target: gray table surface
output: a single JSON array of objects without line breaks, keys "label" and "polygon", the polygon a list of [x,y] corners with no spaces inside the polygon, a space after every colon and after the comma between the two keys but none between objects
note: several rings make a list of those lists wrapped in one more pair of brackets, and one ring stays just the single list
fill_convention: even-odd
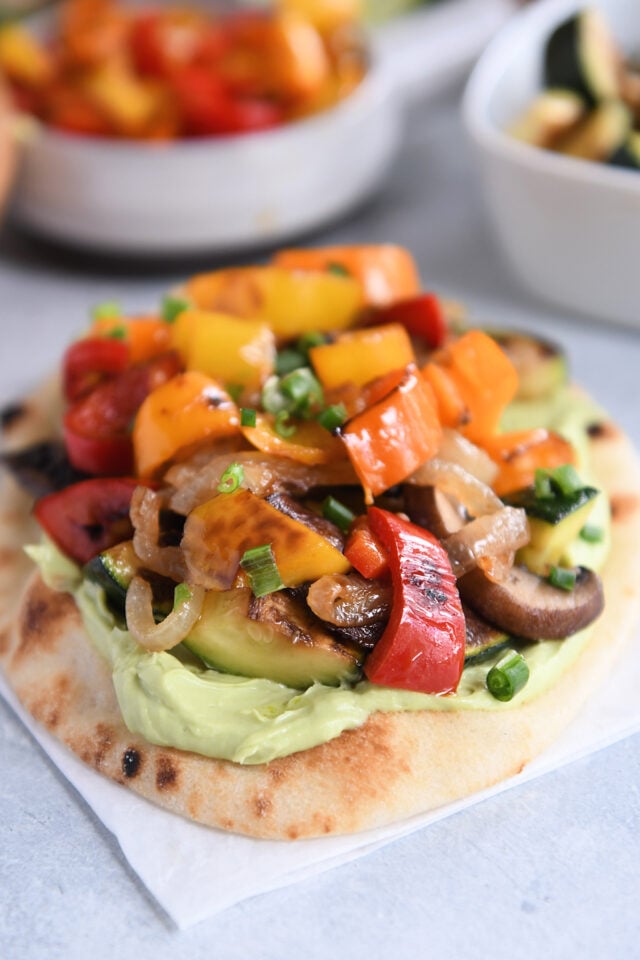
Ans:
[{"label": "gray table surface", "polygon": [[[634,736],[574,764],[484,802],[353,863],[309,881],[243,903],[186,932],[178,933],[129,869],[113,839],[51,763],[4,704],[0,703],[0,956],[3,960],[201,958],[382,957],[525,958],[640,958],[640,736]],[[414,250],[425,284],[465,300],[479,320],[535,329],[550,334],[570,348],[574,375],[603,402],[640,445],[637,411],[640,333],[584,321],[531,298],[511,279],[493,240],[475,164],[457,113],[459,90],[450,90],[435,101],[418,104],[410,114],[405,145],[381,193],[348,220],[312,238],[316,242],[396,241]],[[84,326],[88,305],[115,298],[132,310],[145,308],[178,278],[205,264],[193,262],[142,268],[134,263],[108,263],[45,248],[6,228],[0,236],[0,401],[15,397],[52,367],[63,343]]]}]

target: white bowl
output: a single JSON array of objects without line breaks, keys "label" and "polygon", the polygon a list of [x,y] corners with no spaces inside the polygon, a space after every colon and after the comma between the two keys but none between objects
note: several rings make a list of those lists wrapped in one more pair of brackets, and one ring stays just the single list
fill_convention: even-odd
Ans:
[{"label": "white bowl", "polygon": [[331,110],[284,127],[244,136],[155,144],[100,140],[57,132],[34,122],[23,144],[20,167],[12,204],[12,215],[27,228],[53,239],[98,250],[147,255],[237,251],[277,243],[324,224],[344,213],[379,186],[400,144],[404,104],[416,93],[435,88],[467,64],[506,16],[509,0],[450,0],[445,4],[419,11],[382,29],[373,38],[374,66],[354,93]]},{"label": "white bowl", "polygon": [[[573,311],[604,319],[640,325],[640,173],[566,157],[519,142],[504,130],[529,104],[541,86],[541,65],[546,38],[567,16],[585,6],[585,0],[543,0],[515,16],[494,39],[476,65],[466,88],[463,109],[466,126],[477,146],[483,172],[488,203],[504,253],[523,283],[538,295]],[[640,50],[640,10],[635,0],[601,0],[599,5],[626,53]]]}]

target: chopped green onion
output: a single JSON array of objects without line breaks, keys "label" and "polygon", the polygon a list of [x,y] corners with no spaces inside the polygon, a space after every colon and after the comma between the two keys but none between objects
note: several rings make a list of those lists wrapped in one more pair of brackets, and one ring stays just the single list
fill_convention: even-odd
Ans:
[{"label": "chopped green onion", "polygon": [[127,328],[123,325],[118,325],[108,332],[107,337],[112,339],[123,340],[127,338]]},{"label": "chopped green onion", "polygon": [[246,550],[240,561],[240,565],[247,575],[253,593],[257,598],[282,589],[284,585],[279,573],[271,545],[267,544]]},{"label": "chopped green onion", "polygon": [[322,386],[309,367],[303,367],[295,370],[280,379],[280,388],[283,394],[299,406],[308,402],[316,402],[322,398]]},{"label": "chopped green onion", "polygon": [[536,469],[534,482],[535,488],[535,495],[537,499],[551,499],[554,495],[550,477],[547,470],[540,469]]},{"label": "chopped green onion", "polygon": [[580,531],[579,537],[586,542],[591,543],[599,543],[603,541],[604,537],[604,529],[598,526],[590,524],[586,524]]},{"label": "chopped green onion", "polygon": [[290,414],[285,409],[276,414],[274,428],[276,433],[283,438],[287,438],[294,435],[296,433],[297,429],[296,425],[290,422]]},{"label": "chopped green onion", "polygon": [[342,264],[338,262],[329,262],[327,265],[327,272],[337,275],[346,277],[351,276],[350,271]]},{"label": "chopped green onion", "polygon": [[230,383],[225,385],[226,392],[227,392],[233,401],[233,402],[238,403],[244,391],[244,386],[241,384]]},{"label": "chopped green onion", "polygon": [[174,323],[180,313],[188,309],[191,305],[187,300],[169,295],[164,297],[162,304],[161,313],[162,319],[169,324]]},{"label": "chopped green onion", "polygon": [[120,304],[114,301],[107,301],[94,307],[91,312],[93,320],[106,319],[117,317],[121,317],[123,314],[122,309]]},{"label": "chopped green onion", "polygon": [[178,609],[181,605],[192,597],[192,592],[187,583],[182,582],[182,583],[177,584],[174,590],[174,595],[173,608],[174,610]]},{"label": "chopped green onion", "polygon": [[251,408],[241,408],[240,412],[241,420],[241,427],[256,427],[256,410]]},{"label": "chopped green onion", "polygon": [[322,506],[323,516],[328,520],[335,524],[342,532],[347,532],[351,524],[355,518],[355,515],[348,507],[332,496],[328,496],[323,502]]},{"label": "chopped green onion", "polygon": [[244,478],[244,471],[242,465],[237,462],[232,462],[223,473],[217,487],[217,491],[222,494],[227,493],[231,493],[238,489]]},{"label": "chopped green onion", "polygon": [[562,494],[567,495],[574,493],[583,488],[584,484],[574,467],[570,464],[567,464],[549,471],[553,483],[556,484]]},{"label": "chopped green onion", "polygon": [[347,416],[347,410],[343,403],[338,403],[327,407],[318,415],[317,420],[324,428],[331,432],[335,430],[343,424]]},{"label": "chopped green onion", "polygon": [[296,349],[287,348],[278,352],[276,358],[275,369],[277,376],[283,376],[301,367],[305,366],[307,362],[307,358],[305,354]]},{"label": "chopped green onion", "polygon": [[515,650],[509,650],[501,658],[488,672],[486,680],[487,688],[495,699],[505,702],[510,701],[526,684],[529,678],[529,669],[525,658]]},{"label": "chopped green onion", "polygon": [[569,592],[574,589],[576,582],[576,573],[573,569],[557,566],[552,566],[549,573],[548,580],[551,585],[557,588],[565,590]]},{"label": "chopped green onion", "polygon": [[309,331],[301,336],[298,340],[296,345],[299,352],[304,354],[305,358],[308,358],[308,353],[311,348],[325,344],[329,339],[327,335],[319,331]]}]

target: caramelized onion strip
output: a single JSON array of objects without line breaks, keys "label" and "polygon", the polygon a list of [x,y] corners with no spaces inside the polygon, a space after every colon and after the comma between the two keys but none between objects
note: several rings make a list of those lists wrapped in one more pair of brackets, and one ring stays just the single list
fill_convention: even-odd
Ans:
[{"label": "caramelized onion strip", "polygon": [[503,506],[499,511],[479,517],[466,525],[443,541],[449,557],[454,574],[458,578],[479,565],[493,579],[498,579],[505,574],[512,565],[515,551],[529,542],[529,530],[526,515],[523,509]]},{"label": "caramelized onion strip", "polygon": [[408,478],[407,483],[436,487],[444,493],[457,499],[471,516],[478,517],[497,512],[503,508],[502,502],[486,483],[482,482],[458,464],[435,457],[422,465]]},{"label": "caramelized onion strip", "polygon": [[134,527],[133,545],[136,554],[150,570],[179,582],[184,581],[187,577],[187,569],[181,548],[176,546],[166,547],[159,546],[160,528],[159,512],[163,505],[163,498],[161,494],[146,487],[138,487],[134,492],[131,503],[130,513],[131,521]]},{"label": "caramelized onion strip", "polygon": [[166,618],[159,623],[155,622],[152,605],[152,590],[150,584],[140,576],[134,576],[127,591],[125,605],[125,611],[127,626],[134,639],[148,651],[159,652],[171,649],[186,638],[201,614],[205,592],[202,587],[189,585],[190,595],[179,603]]},{"label": "caramelized onion strip", "polygon": [[483,483],[491,485],[498,472],[498,467],[485,451],[474,444],[457,431],[445,427],[443,430],[441,443],[438,452],[438,459],[455,463]]}]

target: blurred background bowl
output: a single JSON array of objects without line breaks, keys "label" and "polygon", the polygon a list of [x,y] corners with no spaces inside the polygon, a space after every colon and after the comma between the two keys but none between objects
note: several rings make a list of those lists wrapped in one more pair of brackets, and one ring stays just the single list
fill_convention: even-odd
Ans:
[{"label": "blurred background bowl", "polygon": [[[580,0],[543,0],[515,16],[496,36],[475,67],[466,88],[463,107],[466,126],[477,148],[490,211],[503,252],[523,284],[537,295],[575,312],[581,312],[600,319],[640,325],[640,272],[637,255],[640,248],[640,173],[562,156],[518,141],[505,131],[541,91],[543,54],[546,40],[557,25],[586,4]],[[632,0],[607,0],[594,5],[601,8],[625,54],[630,55],[640,50],[640,6]]]}]

